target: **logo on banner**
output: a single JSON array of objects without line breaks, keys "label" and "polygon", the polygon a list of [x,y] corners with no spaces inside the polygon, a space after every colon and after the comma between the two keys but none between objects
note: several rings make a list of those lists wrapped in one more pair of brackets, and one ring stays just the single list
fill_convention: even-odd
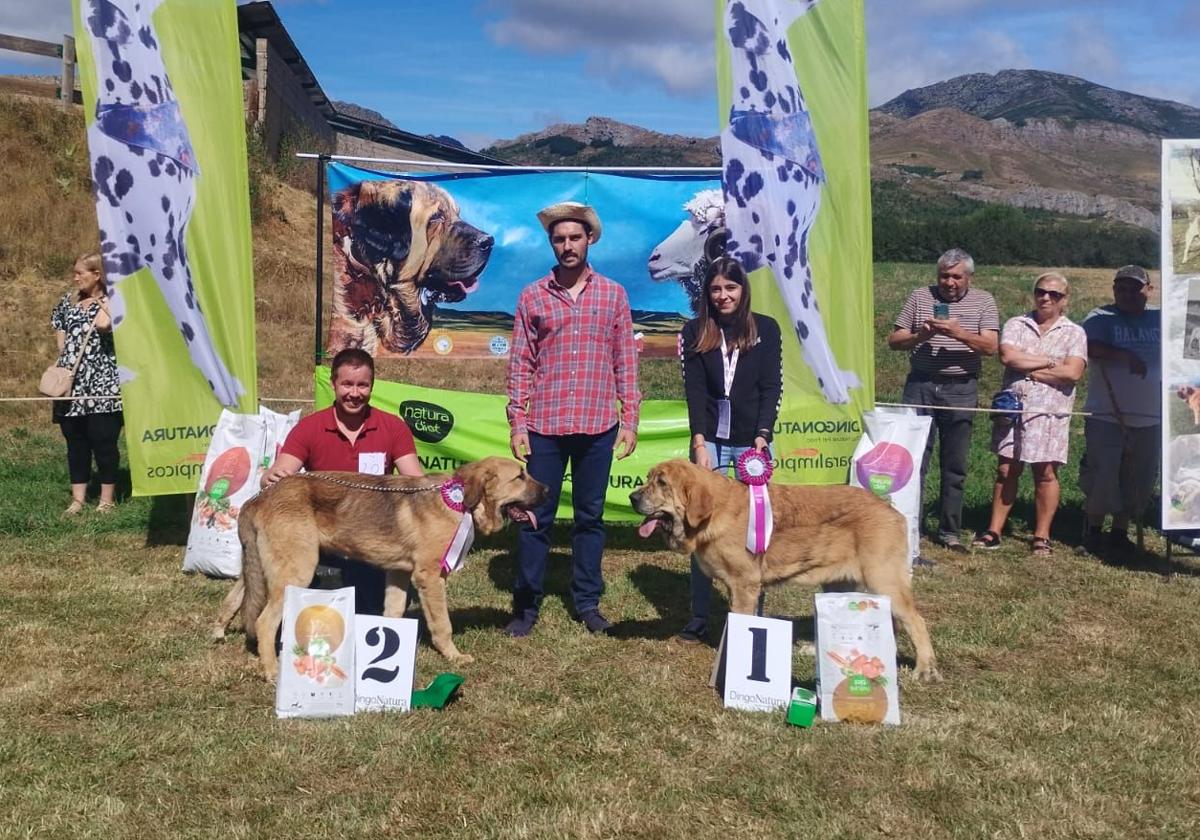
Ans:
[{"label": "logo on banner", "polygon": [[494,335],[489,342],[489,350],[493,356],[501,357],[508,354],[510,347],[509,339],[505,336],[501,335]]},{"label": "logo on banner", "polygon": [[433,348],[438,355],[447,355],[451,353],[454,347],[454,343],[451,336],[443,332],[436,332],[433,337]]},{"label": "logo on banner", "polygon": [[433,403],[413,400],[402,402],[399,407],[399,414],[405,421],[416,438],[426,443],[438,443],[448,436],[454,425],[454,417],[450,411]]}]

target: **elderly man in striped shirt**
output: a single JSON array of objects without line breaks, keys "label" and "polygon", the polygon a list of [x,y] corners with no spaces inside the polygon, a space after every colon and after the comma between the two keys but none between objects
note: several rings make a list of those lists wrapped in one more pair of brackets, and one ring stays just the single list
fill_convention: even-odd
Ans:
[{"label": "elderly man in striped shirt", "polygon": [[535,521],[520,528],[512,618],[504,632],[513,637],[527,636],[538,619],[550,542],[550,532],[565,475],[570,466],[574,512],[572,598],[577,619],[592,633],[609,633],[613,626],[598,609],[603,589],[601,562],[605,539],[603,509],[614,449],[620,459],[634,452],[641,395],[637,384],[637,355],[627,294],[622,286],[594,271],[588,262],[588,247],[600,238],[601,223],[593,208],[572,201],[549,206],[538,213],[558,263],[551,272],[523,289],[517,304],[507,384],[512,453],[526,463],[529,474],[548,487],[547,502],[533,511]]},{"label": "elderly man in striped shirt", "polygon": [[887,341],[892,349],[910,352],[910,370],[903,392],[902,402],[931,407],[919,413],[933,415],[933,426],[926,444],[921,473],[922,492],[936,436],[940,441],[940,493],[938,533],[934,541],[952,550],[964,553],[968,550],[961,540],[963,494],[974,413],[932,409],[951,407],[977,408],[977,390],[982,356],[994,355],[998,348],[1000,322],[994,299],[989,293],[970,287],[975,267],[973,257],[956,247],[943,253],[937,262],[937,283],[911,292]]}]

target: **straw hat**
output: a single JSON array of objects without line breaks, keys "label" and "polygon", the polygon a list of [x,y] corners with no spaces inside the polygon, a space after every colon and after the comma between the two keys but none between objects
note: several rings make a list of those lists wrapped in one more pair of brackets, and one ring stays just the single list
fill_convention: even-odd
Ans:
[{"label": "straw hat", "polygon": [[555,223],[568,220],[584,223],[590,228],[591,233],[589,241],[592,245],[599,240],[601,233],[601,222],[594,209],[587,205],[576,202],[562,202],[547,207],[537,213],[537,217],[548,234]]}]

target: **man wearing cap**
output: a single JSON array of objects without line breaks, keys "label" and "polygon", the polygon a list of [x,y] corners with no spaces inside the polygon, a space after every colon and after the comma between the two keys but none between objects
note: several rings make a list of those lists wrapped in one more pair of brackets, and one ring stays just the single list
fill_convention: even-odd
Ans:
[{"label": "man wearing cap", "polygon": [[992,294],[971,287],[974,269],[974,258],[956,247],[943,253],[936,264],[936,284],[913,290],[898,317],[888,340],[890,349],[910,352],[910,371],[903,390],[902,403],[931,407],[918,413],[933,415],[933,424],[927,440],[921,470],[922,497],[936,434],[940,441],[940,491],[938,543],[954,551],[968,551],[961,538],[963,494],[974,416],[973,412],[934,410],[949,407],[977,408],[977,389],[982,357],[996,354],[999,342],[999,316]]},{"label": "man wearing cap", "polygon": [[[1113,280],[1114,303],[1096,308],[1081,322],[1088,339],[1090,366],[1085,426],[1085,451],[1080,471],[1080,485],[1085,494],[1086,531],[1083,548],[1098,554],[1105,546],[1124,551],[1132,547],[1127,531],[1131,518],[1139,515],[1148,504],[1159,468],[1161,420],[1160,310],[1146,306],[1152,286],[1147,271],[1138,265],[1120,267]],[[1112,514],[1112,524],[1107,536],[1101,531],[1107,514]]]},{"label": "man wearing cap", "polygon": [[622,286],[594,271],[588,262],[588,248],[600,239],[601,223],[593,208],[571,201],[550,206],[537,213],[558,262],[551,272],[523,289],[518,299],[507,383],[512,455],[526,463],[529,474],[549,489],[545,503],[533,511],[537,524],[522,526],[518,534],[517,571],[513,597],[513,617],[504,631],[515,638],[528,635],[538,619],[550,541],[550,533],[565,473],[570,469],[574,510],[572,596],[576,616],[591,633],[608,633],[613,626],[598,609],[603,587],[601,561],[605,538],[603,509],[614,449],[620,459],[634,452],[640,402],[637,379],[637,357],[628,297]]}]

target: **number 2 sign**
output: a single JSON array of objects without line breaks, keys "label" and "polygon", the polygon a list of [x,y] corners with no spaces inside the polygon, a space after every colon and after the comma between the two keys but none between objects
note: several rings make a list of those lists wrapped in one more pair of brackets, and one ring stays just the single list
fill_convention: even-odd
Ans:
[{"label": "number 2 sign", "polygon": [[355,711],[409,711],[411,702],[418,624],[417,620],[364,615],[355,615],[356,637],[356,688]]}]

